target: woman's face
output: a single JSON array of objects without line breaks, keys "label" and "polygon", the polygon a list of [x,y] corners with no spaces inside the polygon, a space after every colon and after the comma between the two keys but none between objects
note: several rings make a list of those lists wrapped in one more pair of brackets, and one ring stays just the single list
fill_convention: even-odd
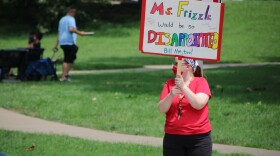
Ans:
[{"label": "woman's face", "polygon": [[[191,65],[187,63],[187,62],[183,60],[182,63],[182,75],[185,75],[190,72],[192,73],[193,72],[192,69]],[[177,65],[178,64],[177,61],[177,57],[174,61],[173,66],[173,70],[176,70],[176,71],[173,71],[175,75],[176,72],[177,70]]]},{"label": "woman's face", "polygon": [[188,74],[186,73],[192,72],[192,68],[191,65],[184,61],[182,61],[182,70],[183,74]]}]

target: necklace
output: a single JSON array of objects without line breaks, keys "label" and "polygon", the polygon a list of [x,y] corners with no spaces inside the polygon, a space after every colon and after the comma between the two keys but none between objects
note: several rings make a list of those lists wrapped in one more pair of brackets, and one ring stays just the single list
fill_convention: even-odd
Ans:
[{"label": "necklace", "polygon": [[182,115],[182,101],[185,95],[180,94],[179,97],[179,101],[178,106],[179,104],[178,111],[178,121]]}]

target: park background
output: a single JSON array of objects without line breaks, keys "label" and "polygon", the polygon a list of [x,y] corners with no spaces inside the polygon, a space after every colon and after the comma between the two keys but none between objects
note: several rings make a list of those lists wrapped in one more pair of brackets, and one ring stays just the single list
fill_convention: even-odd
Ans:
[{"label": "park background", "polygon": [[[119,133],[163,137],[164,116],[157,111],[157,104],[162,87],[166,80],[173,77],[171,70],[151,71],[122,71],[110,73],[101,72],[105,69],[117,69],[138,68],[148,65],[171,65],[173,58],[167,57],[142,54],[138,51],[140,16],[140,5],[136,2],[127,1],[122,3],[105,1],[77,0],[56,0],[52,1],[40,0],[2,0],[0,4],[0,49],[27,47],[28,33],[36,28],[45,33],[41,45],[45,48],[44,57],[51,57],[53,48],[56,38],[58,20],[64,15],[64,7],[71,5],[77,7],[78,13],[76,20],[79,29],[87,31],[95,31],[95,36],[78,37],[79,54],[74,70],[103,70],[99,72],[84,74],[73,74],[74,81],[70,83],[63,83],[46,81],[42,82],[0,83],[0,106],[7,109],[31,116],[58,122]],[[276,150],[280,150],[280,65],[265,65],[263,66],[253,66],[211,69],[205,70],[205,75],[210,85],[213,97],[209,103],[210,118],[213,128],[212,135],[214,143],[227,144]],[[259,1],[245,0],[243,1],[225,1],[225,15],[221,59],[220,63],[247,63],[280,62],[279,44],[280,40],[280,1]],[[111,155],[161,155],[161,148],[128,144],[116,144],[85,140],[64,136],[22,133],[13,131],[0,130],[0,153],[6,153],[10,155]],[[26,147],[36,143],[36,148],[32,151],[25,151]],[[213,155],[222,155],[216,151]]]}]

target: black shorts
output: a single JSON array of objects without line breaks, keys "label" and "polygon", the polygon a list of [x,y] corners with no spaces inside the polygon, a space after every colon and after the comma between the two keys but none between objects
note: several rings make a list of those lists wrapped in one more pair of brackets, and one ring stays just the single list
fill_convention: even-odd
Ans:
[{"label": "black shorts", "polygon": [[64,61],[62,62],[69,63],[74,63],[74,61],[75,61],[77,57],[78,47],[75,45],[61,45],[62,50],[63,48],[64,54]]},{"label": "black shorts", "polygon": [[163,155],[166,156],[211,156],[212,154],[212,146],[211,135],[209,131],[208,133],[195,135],[181,135],[165,134],[163,144]]}]

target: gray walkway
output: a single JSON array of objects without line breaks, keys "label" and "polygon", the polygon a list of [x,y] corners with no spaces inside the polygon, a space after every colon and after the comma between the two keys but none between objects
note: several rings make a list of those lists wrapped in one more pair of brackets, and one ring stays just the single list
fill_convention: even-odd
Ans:
[{"label": "gray walkway", "polygon": [[[27,116],[1,108],[0,109],[0,129],[20,131],[22,132],[35,133],[54,134],[71,136],[72,137],[77,137],[85,139],[101,141],[110,142],[117,142],[137,144],[156,146],[162,146],[162,138],[141,136],[137,136],[122,134],[108,132],[92,129],[75,126],[68,125],[44,120]],[[258,156],[280,156],[280,151],[267,150],[263,149],[251,148],[237,146],[214,144],[213,149],[221,153],[245,153]]]},{"label": "gray walkway", "polygon": [[[171,69],[171,65],[146,65],[141,68],[137,68],[121,69],[114,69],[96,70],[75,70],[70,72],[71,75],[91,74],[104,73],[113,73],[129,71],[151,71],[164,70]],[[204,69],[227,68],[225,67],[242,67],[255,66],[274,65],[280,65],[280,62],[265,62],[263,63],[251,63],[253,64],[247,63],[222,63],[208,64],[204,64]],[[1,82],[14,82],[12,83],[18,82],[22,82],[19,80],[15,80],[14,78],[12,79],[6,79]],[[58,71],[57,74],[60,75],[62,71]]]},{"label": "gray walkway", "polygon": [[[127,71],[147,71],[164,70],[171,69],[171,64],[169,65],[146,65],[141,68],[120,69],[116,69],[98,70],[87,70],[75,71],[71,71],[71,74],[85,74],[104,73],[109,73]],[[236,67],[246,67],[255,66],[274,65],[280,65],[280,62],[266,62],[262,63],[251,63],[253,64],[247,63],[222,63],[208,64],[204,64],[204,69],[213,69],[217,68]],[[59,75],[62,72],[58,72]]]}]

